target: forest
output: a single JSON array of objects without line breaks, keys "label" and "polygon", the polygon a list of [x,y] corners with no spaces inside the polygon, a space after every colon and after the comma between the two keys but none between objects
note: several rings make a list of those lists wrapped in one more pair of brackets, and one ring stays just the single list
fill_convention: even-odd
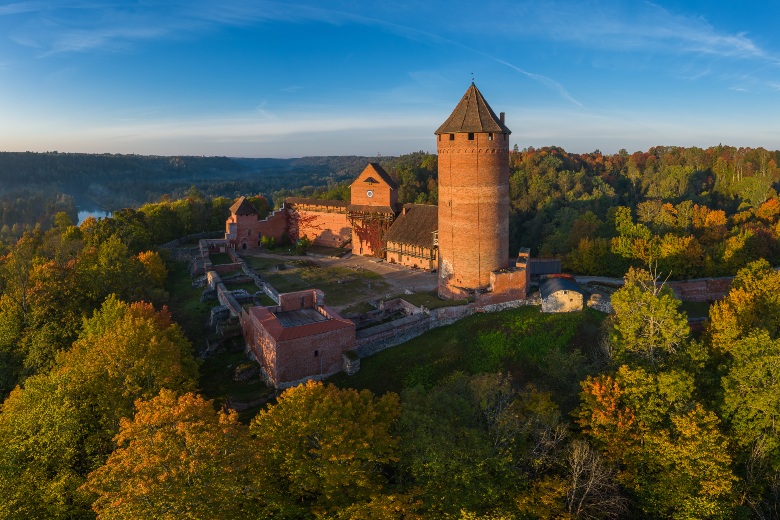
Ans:
[{"label": "forest", "polygon": [[[169,277],[176,264],[159,245],[186,234],[222,228],[232,198],[206,195],[193,185],[183,194],[115,212],[112,218],[76,223],[66,207],[39,208],[54,214],[16,236],[7,235],[0,256],[0,518],[347,518],[351,519],[670,518],[780,518],[780,275],[773,268],[778,247],[777,152],[719,147],[704,150],[663,147],[632,155],[570,154],[556,148],[516,151],[511,154],[512,241],[543,255],[561,255],[569,271],[624,276],[626,284],[612,295],[612,315],[543,316],[533,307],[473,318],[414,340],[413,353],[447,347],[442,363],[411,363],[403,373],[387,369],[413,360],[405,344],[366,359],[360,375],[287,389],[251,418],[241,417],[203,395],[198,379],[203,365],[187,331],[172,318]],[[704,330],[693,334],[678,300],[663,282],[669,277],[736,274],[729,295],[711,306]],[[420,153],[386,160],[385,167],[399,180],[403,202],[435,202],[436,156]],[[284,189],[309,196],[343,197],[345,183],[332,180],[304,190]],[[279,197],[270,191],[252,201],[265,214]]]}]

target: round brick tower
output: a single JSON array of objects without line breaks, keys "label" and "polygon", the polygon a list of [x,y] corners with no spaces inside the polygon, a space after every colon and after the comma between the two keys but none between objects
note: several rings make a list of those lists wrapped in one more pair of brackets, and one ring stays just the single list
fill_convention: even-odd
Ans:
[{"label": "round brick tower", "polygon": [[438,155],[438,229],[439,264],[438,292],[442,298],[461,298],[471,290],[488,288],[491,272],[508,267],[509,261],[508,245],[509,197],[509,130],[504,123],[504,115],[497,117],[473,83],[445,123],[436,131]]}]

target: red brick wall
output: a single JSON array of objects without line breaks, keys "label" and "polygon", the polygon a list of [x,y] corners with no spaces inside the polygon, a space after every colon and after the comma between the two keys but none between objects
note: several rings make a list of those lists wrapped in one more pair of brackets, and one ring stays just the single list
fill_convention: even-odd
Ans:
[{"label": "red brick wall", "polygon": [[443,297],[452,292],[445,287],[483,288],[489,285],[491,272],[509,266],[508,239],[509,191],[508,135],[494,132],[492,141],[487,133],[475,133],[472,141],[467,133],[457,133],[452,141],[449,134],[438,135],[438,232],[440,261],[439,280],[439,292]]},{"label": "red brick wall", "polygon": [[328,212],[309,209],[302,205],[298,204],[295,209],[298,226],[298,231],[299,237],[307,236],[314,244],[333,247],[338,247],[349,240],[351,236],[351,227],[347,219],[346,208],[339,208],[344,211],[336,212]]},{"label": "red brick wall", "polygon": [[[397,190],[393,189],[380,178],[371,171],[364,170],[354,182],[351,186],[351,194],[350,203],[354,205],[385,206],[394,207],[397,202]],[[364,181],[368,176],[380,182],[376,183],[368,183]],[[373,193],[372,198],[366,195],[370,189]]]},{"label": "red brick wall", "polygon": [[[392,222],[379,218],[375,219],[355,219],[352,224],[352,253],[365,256],[372,256],[384,258],[384,253],[383,248],[385,244],[384,237]],[[373,240],[374,234],[378,239]],[[376,245],[371,243],[376,241]]]},{"label": "red brick wall", "polygon": [[296,381],[304,378],[339,372],[342,367],[342,352],[355,348],[355,329],[354,325],[316,335],[300,337],[296,339],[276,342],[273,338],[250,313],[243,311],[240,316],[247,346],[251,349],[258,360],[264,367],[273,381],[280,383]]},{"label": "red brick wall", "polygon": [[279,305],[284,312],[289,311],[315,307],[318,293],[322,294],[322,291],[312,289],[308,290],[279,294]]},{"label": "red brick wall", "polygon": [[[526,269],[518,269],[501,272],[495,272],[491,273],[491,283],[492,291],[484,294],[491,303],[496,303],[520,299],[525,299],[528,281]],[[478,300],[483,301],[483,297]]]},{"label": "red brick wall", "polygon": [[[237,250],[254,249],[258,248],[258,244],[261,231],[261,226],[256,215],[236,215],[232,214],[226,221],[226,232],[230,232],[230,223],[236,223],[236,234],[235,245]],[[245,248],[242,246],[246,244]]]},{"label": "red brick wall", "polygon": [[277,353],[276,366],[277,382],[281,383],[299,380],[308,377],[331,374],[340,371],[342,367],[342,353],[347,350],[353,349],[355,345],[355,326],[338,329],[321,334],[280,342],[276,348]]},{"label": "red brick wall", "polygon": [[258,232],[263,236],[274,237],[278,244],[288,232],[287,213],[288,209],[281,209],[274,212],[265,219],[259,222],[258,227]]},{"label": "red brick wall", "polygon": [[726,277],[722,278],[700,279],[695,280],[675,282],[666,282],[672,288],[679,299],[683,301],[700,302],[705,302],[718,300],[724,297],[729,291],[733,278],[731,277]]}]

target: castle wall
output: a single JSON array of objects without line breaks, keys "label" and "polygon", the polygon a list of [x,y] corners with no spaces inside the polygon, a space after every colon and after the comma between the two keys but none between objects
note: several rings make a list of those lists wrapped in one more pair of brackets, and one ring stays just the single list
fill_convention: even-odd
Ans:
[{"label": "castle wall", "polygon": [[734,279],[733,277],[724,277],[720,278],[710,278],[673,282],[667,282],[667,286],[671,287],[678,299],[682,301],[699,302],[709,302],[719,300],[726,296]]},{"label": "castle wall", "polygon": [[439,175],[438,232],[440,262],[439,273],[439,293],[446,297],[453,292],[452,287],[474,289],[487,287],[490,283],[490,272],[508,267],[509,261],[508,241],[509,191],[508,134],[499,133],[456,133],[437,135]]},{"label": "castle wall", "polygon": [[273,237],[278,242],[282,241],[288,230],[287,214],[288,210],[285,208],[276,210],[265,219],[258,222],[258,232],[263,236]]},{"label": "castle wall", "polygon": [[291,215],[296,220],[298,237],[307,236],[313,244],[332,247],[339,247],[350,240],[352,230],[347,217],[346,208],[340,207],[327,210],[323,209],[317,210],[297,203]]},{"label": "castle wall", "polygon": [[383,258],[385,245],[384,236],[391,225],[393,221],[384,218],[384,215],[378,214],[375,216],[366,216],[366,218],[356,218],[352,220],[352,253],[364,256],[372,256]]},{"label": "castle wall", "polygon": [[337,373],[343,368],[342,353],[355,347],[355,329],[346,327],[320,334],[289,340],[279,341],[276,347],[276,381],[280,383],[294,381],[313,376],[325,376]]}]

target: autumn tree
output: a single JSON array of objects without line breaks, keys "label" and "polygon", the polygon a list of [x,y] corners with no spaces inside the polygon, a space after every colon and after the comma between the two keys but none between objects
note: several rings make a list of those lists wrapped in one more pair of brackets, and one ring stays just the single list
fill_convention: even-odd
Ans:
[{"label": "autumn tree", "polygon": [[196,366],[188,342],[166,311],[157,312],[149,303],[126,304],[112,297],[84,323],[78,340],[69,351],[59,354],[53,370],[28,378],[23,388],[17,387],[5,402],[0,415],[0,490],[14,490],[13,494],[0,493],[0,511],[30,511],[19,515],[23,518],[70,518],[83,515],[92,501],[79,488],[88,473],[103,464],[114,448],[113,437],[118,431],[121,418],[132,416],[134,400],[141,398],[153,398],[163,387],[184,392],[195,387]]},{"label": "autumn tree", "polygon": [[387,470],[395,463],[398,438],[391,433],[399,414],[398,396],[390,393],[378,398],[367,390],[338,389],[334,386],[311,382],[289,389],[280,396],[276,404],[260,412],[251,423],[251,431],[263,453],[265,495],[268,502],[268,514],[284,518],[298,518],[310,515],[330,515],[347,508],[366,507],[377,500],[386,503],[390,485]]},{"label": "autumn tree", "polygon": [[89,474],[84,489],[98,496],[92,506],[99,519],[168,518],[172,519],[259,518],[263,499],[260,482],[261,454],[252,441],[247,427],[239,423],[235,412],[226,413],[214,411],[213,403],[191,393],[178,397],[174,391],[163,389],[158,396],[146,401],[136,400],[136,412],[132,419],[122,417],[116,441],[118,449],[111,454],[105,464]]}]

